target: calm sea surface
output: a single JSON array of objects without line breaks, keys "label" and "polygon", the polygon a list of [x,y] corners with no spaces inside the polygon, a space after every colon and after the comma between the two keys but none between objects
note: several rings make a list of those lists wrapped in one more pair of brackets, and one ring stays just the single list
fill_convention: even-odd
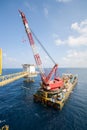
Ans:
[{"label": "calm sea surface", "polygon": [[[42,104],[37,104],[33,102],[33,95],[37,90],[39,86],[40,78],[39,76],[35,78],[35,82],[33,83],[25,83],[23,78],[10,84],[0,88],[0,127],[6,124],[9,125],[10,129],[11,130],[87,130],[87,69],[70,69],[66,68],[68,69],[59,69],[60,76],[63,73],[70,72],[74,74],[78,74],[78,83],[77,85],[71,94],[65,105],[62,110],[63,111],[58,111],[51,108],[46,107],[41,105]],[[20,69],[4,69],[3,72],[3,74],[15,73],[16,72],[23,71]]]}]

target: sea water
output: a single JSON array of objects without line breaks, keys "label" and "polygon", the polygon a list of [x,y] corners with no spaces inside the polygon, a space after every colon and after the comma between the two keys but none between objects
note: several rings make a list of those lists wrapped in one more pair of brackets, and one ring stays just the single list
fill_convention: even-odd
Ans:
[{"label": "sea water", "polygon": [[[0,87],[0,127],[4,125],[9,125],[9,129],[12,130],[87,130],[87,69],[83,69],[75,68],[74,69],[68,68],[60,68],[59,70],[59,74],[65,73],[69,72],[74,74],[78,74],[78,82],[76,86],[72,92],[69,98],[65,104],[62,110],[60,111],[55,110],[49,107],[43,106],[44,105],[34,103],[33,99],[33,95],[37,90],[39,87],[40,80],[40,76],[39,75],[35,78],[35,82],[33,83],[26,83],[23,78],[7,85],[3,87]],[[3,71],[3,75],[14,73],[22,71],[22,69],[4,69]]]}]

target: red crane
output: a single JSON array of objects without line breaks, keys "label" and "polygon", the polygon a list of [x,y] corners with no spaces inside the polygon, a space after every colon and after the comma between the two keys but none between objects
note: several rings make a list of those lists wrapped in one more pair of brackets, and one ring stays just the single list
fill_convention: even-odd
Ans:
[{"label": "red crane", "polygon": [[[58,65],[55,63],[54,67],[52,69],[48,75],[49,76],[46,76],[43,70],[42,65],[41,59],[39,53],[37,51],[36,46],[33,39],[32,34],[32,32],[28,25],[28,22],[26,18],[24,13],[23,12],[19,10],[19,12],[21,15],[22,19],[25,29],[26,32],[29,40],[30,45],[32,49],[35,60],[38,68],[40,72],[42,83],[42,88],[46,90],[52,90],[57,89],[63,87],[63,83],[64,84],[61,78],[57,77],[56,76],[56,72],[58,68]],[[55,75],[53,80],[51,80],[51,78],[53,74]]]}]

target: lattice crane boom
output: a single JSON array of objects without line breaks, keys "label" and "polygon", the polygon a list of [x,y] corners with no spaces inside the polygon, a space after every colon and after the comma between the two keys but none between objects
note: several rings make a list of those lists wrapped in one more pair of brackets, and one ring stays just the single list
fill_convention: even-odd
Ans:
[{"label": "lattice crane boom", "polygon": [[38,53],[33,39],[31,31],[28,25],[28,22],[24,14],[24,13],[19,10],[19,11],[21,15],[22,19],[25,29],[26,32],[31,46],[34,56],[35,60],[41,74],[42,75],[44,76],[44,72],[42,68],[42,64],[41,59]]},{"label": "lattice crane boom", "polygon": [[55,89],[59,87],[63,86],[63,83],[61,79],[59,78],[57,78],[55,77],[54,81],[52,81],[50,80],[53,74],[57,74],[56,73],[58,66],[56,63],[54,66],[48,75],[48,76],[45,75],[43,70],[42,65],[41,59],[39,53],[37,51],[36,46],[33,39],[31,30],[30,29],[28,25],[28,22],[23,12],[19,10],[19,11],[21,15],[22,19],[25,29],[26,32],[30,43],[30,45],[32,49],[35,60],[37,65],[40,72],[41,77],[42,81],[42,84],[43,88],[51,90],[51,89]]}]

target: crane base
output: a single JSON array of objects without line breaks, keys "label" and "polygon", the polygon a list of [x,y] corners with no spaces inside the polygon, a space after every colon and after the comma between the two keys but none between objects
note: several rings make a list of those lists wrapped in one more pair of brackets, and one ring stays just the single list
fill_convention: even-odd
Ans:
[{"label": "crane base", "polygon": [[45,106],[49,106],[54,108],[55,109],[61,110],[63,107],[70,94],[76,85],[78,81],[78,79],[77,75],[68,74],[64,74],[62,77],[62,78],[64,82],[64,87],[54,91],[51,90],[51,91],[44,90],[43,88],[39,88],[37,92],[33,95],[34,99],[34,102],[44,104]]}]

